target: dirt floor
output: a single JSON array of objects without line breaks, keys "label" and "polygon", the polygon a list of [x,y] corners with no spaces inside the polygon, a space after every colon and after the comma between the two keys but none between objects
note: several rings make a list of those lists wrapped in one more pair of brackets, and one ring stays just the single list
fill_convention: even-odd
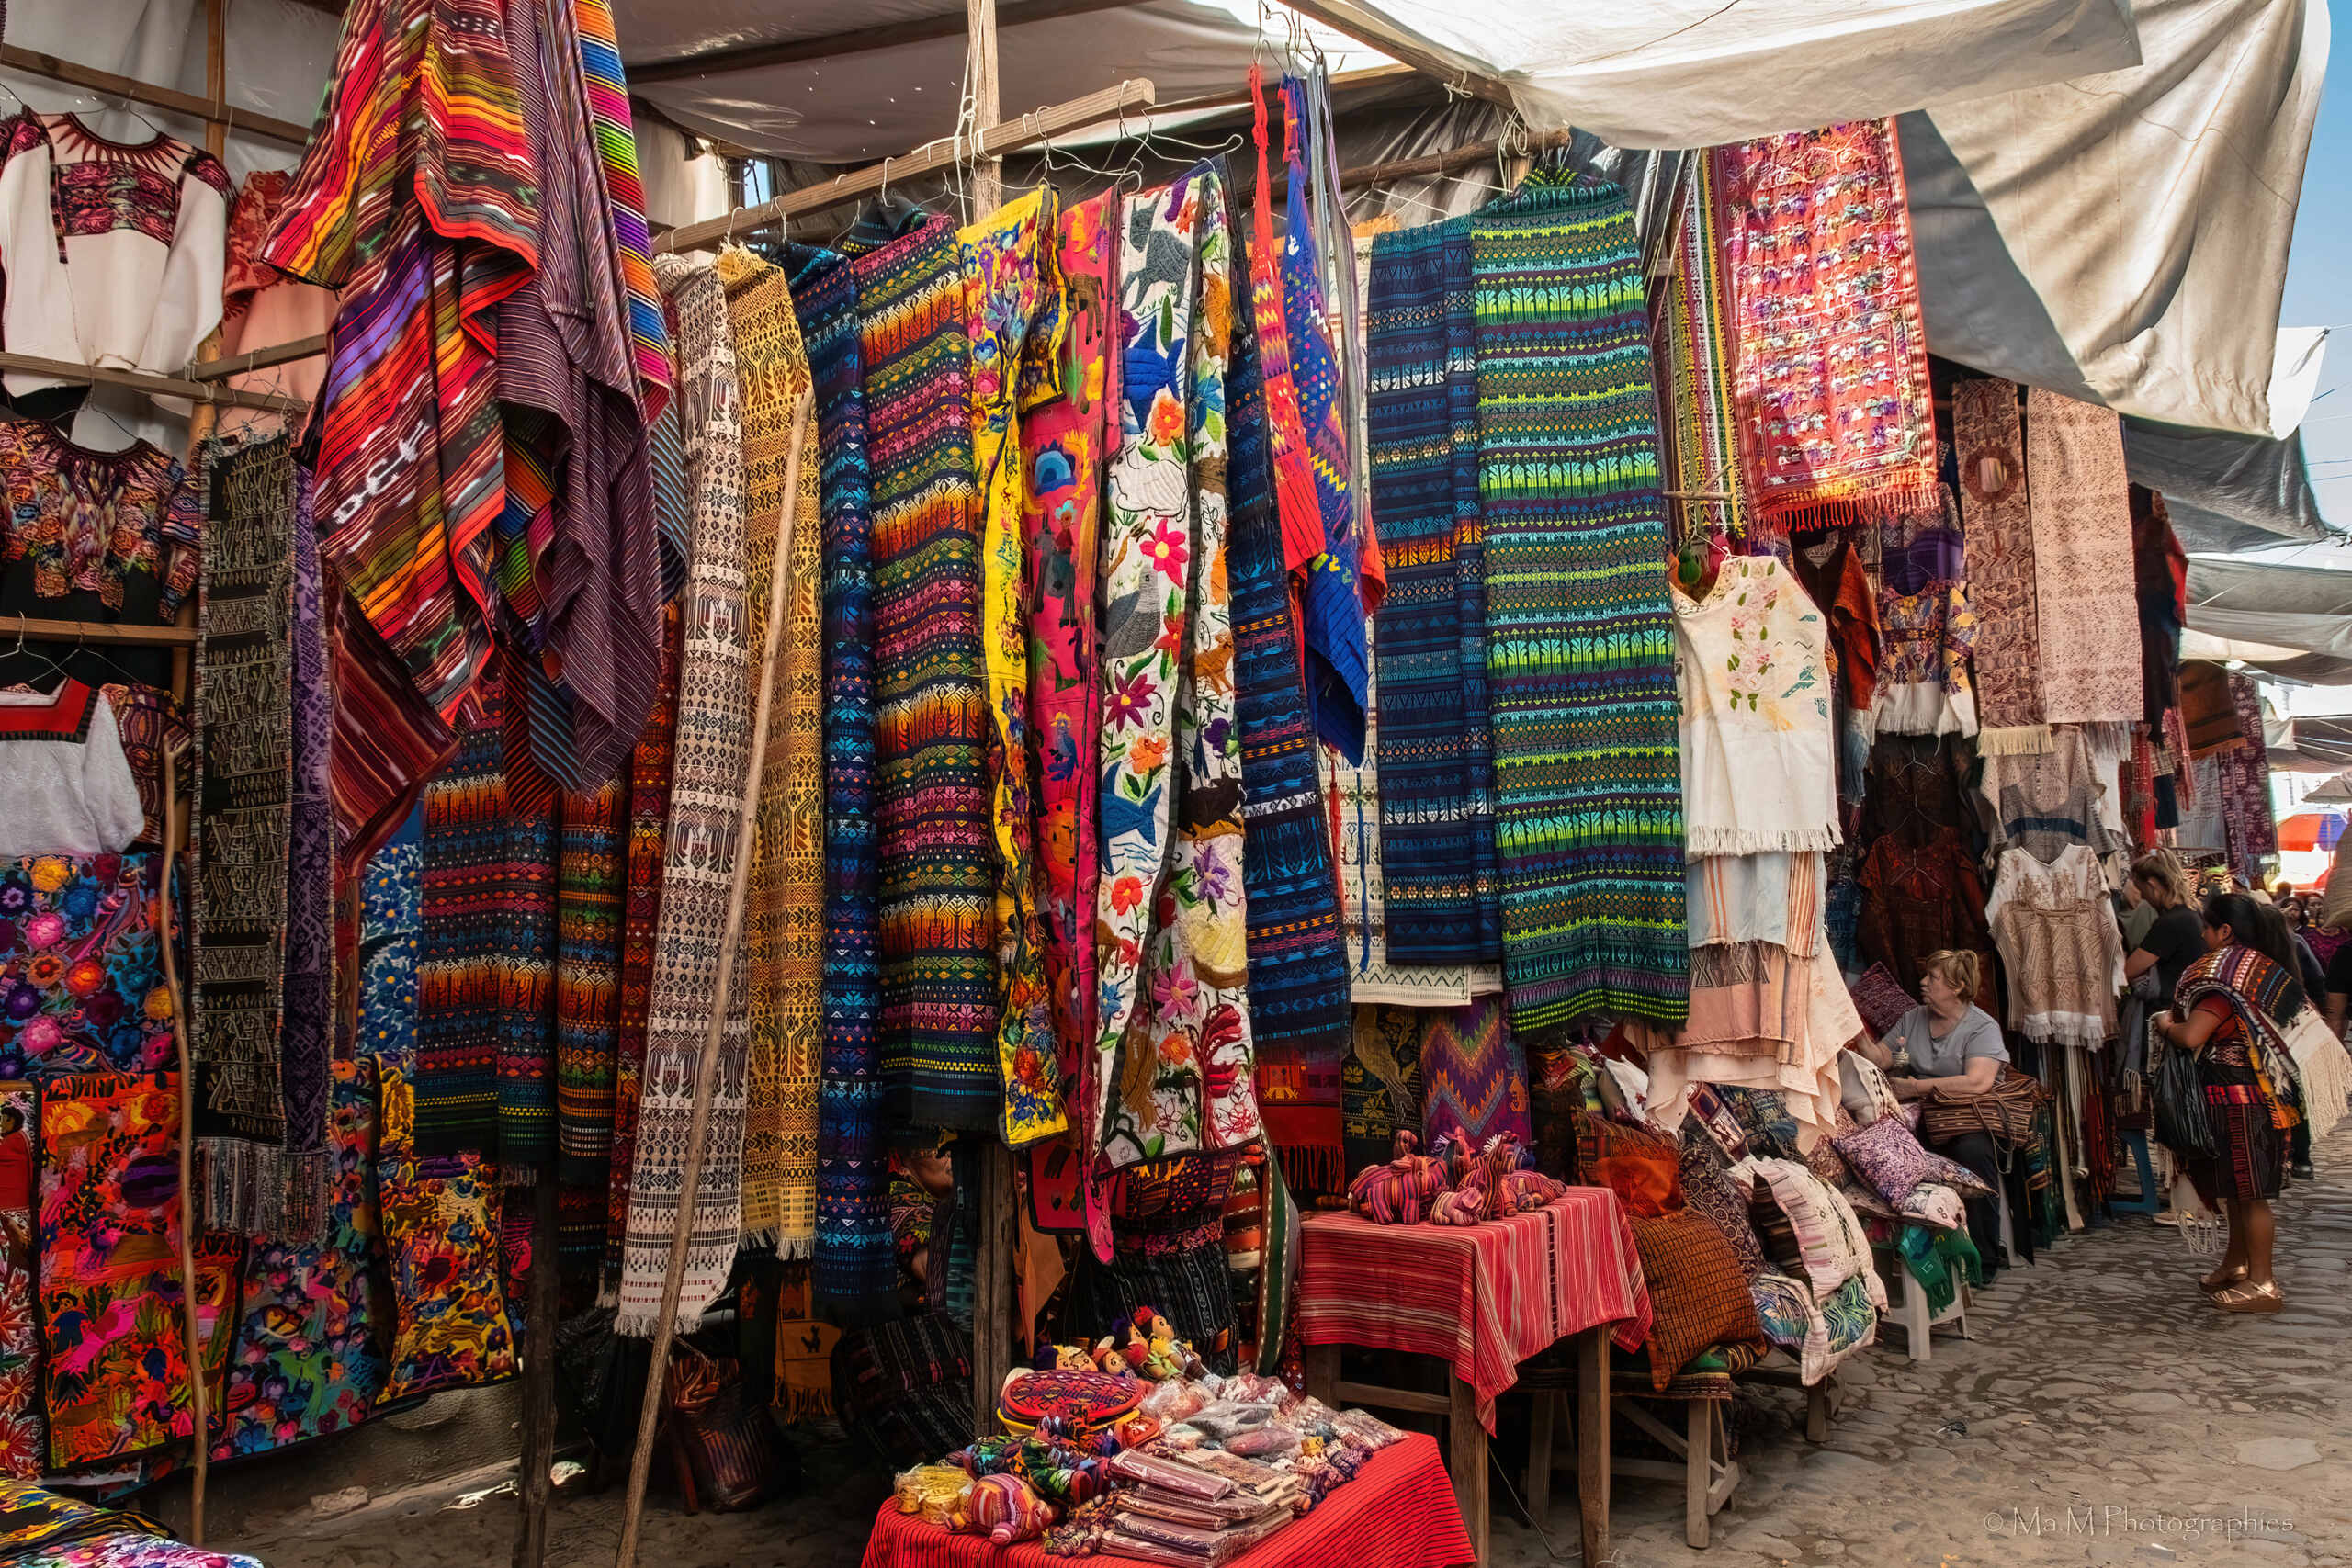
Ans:
[{"label": "dirt floor", "polygon": [[[1907,1361],[1895,1335],[1841,1371],[1848,1400],[1825,1445],[1805,1442],[1793,1393],[1744,1393],[1735,1412],[1743,1483],[1718,1516],[1704,1556],[1686,1547],[1679,1484],[1619,1480],[1614,1508],[1616,1564],[1750,1568],[1889,1563],[1935,1568],[2124,1563],[2352,1565],[2352,1126],[2322,1144],[2319,1182],[2294,1186],[2279,1210],[2279,1275],[2290,1305],[2278,1317],[2228,1317],[2206,1304],[2195,1280],[2211,1262],[2191,1256],[2177,1234],[2137,1216],[2068,1238],[1976,1298],[1965,1339],[1939,1331],[1929,1361]],[[386,1465],[364,1506],[328,1517],[307,1502],[306,1476],[335,1487],[370,1483],[354,1433],[350,1457],[289,1455],[242,1475],[222,1475],[212,1543],[256,1555],[270,1568],[503,1568],[518,1517],[512,1495],[463,1498],[512,1479],[512,1463],[419,1483],[413,1461]],[[807,1445],[801,1493],[748,1515],[684,1517],[665,1495],[649,1517],[641,1560],[650,1568],[849,1568],[888,1484],[834,1443]],[[1516,1517],[1498,1472],[1493,1548],[1497,1564],[1526,1568],[1577,1559],[1573,1475],[1563,1474],[1542,1534]],[[617,1489],[558,1498],[551,1565],[606,1568],[617,1545]],[[1497,1456],[1517,1485],[1520,1467],[1507,1431]]]}]

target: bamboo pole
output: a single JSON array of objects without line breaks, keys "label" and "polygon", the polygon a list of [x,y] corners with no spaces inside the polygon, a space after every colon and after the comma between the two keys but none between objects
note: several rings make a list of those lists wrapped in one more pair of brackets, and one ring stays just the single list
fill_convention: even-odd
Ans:
[{"label": "bamboo pole", "polygon": [[163,870],[158,895],[158,925],[166,987],[170,993],[179,1078],[179,1113],[178,1169],[182,1211],[178,1249],[195,1442],[191,1497],[190,1545],[203,1545],[205,1533],[205,1506],[209,1459],[209,1393],[198,1317],[198,1275],[194,1260],[194,1235],[198,1220],[193,1163],[195,1078],[187,1032],[186,998],[178,976],[172,917],[172,878],[180,853],[181,824],[176,789],[177,764],[186,750],[185,742],[166,755],[162,771],[164,829]]},{"label": "bamboo pole", "polygon": [[729,895],[707,1030],[699,1055],[685,1159],[634,1450],[616,1562],[617,1568],[634,1568],[666,1365],[681,1299],[694,1213],[698,1198],[713,1097],[753,856],[755,826],[790,575],[787,566],[796,518],[789,498],[797,495],[805,439],[813,400],[813,389],[804,388],[795,404],[783,493],[787,498],[770,587],[751,748],[739,812]]}]

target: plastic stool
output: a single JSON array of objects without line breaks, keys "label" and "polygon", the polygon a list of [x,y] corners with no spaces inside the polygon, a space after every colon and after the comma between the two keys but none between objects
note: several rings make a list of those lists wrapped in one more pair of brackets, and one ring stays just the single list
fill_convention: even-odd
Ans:
[{"label": "plastic stool", "polygon": [[2133,1157],[2141,1197],[2129,1201],[2109,1197],[2109,1207],[2117,1213],[2155,1213],[2163,1208],[2165,1195],[2158,1187],[2154,1177],[2147,1134],[2143,1131],[2135,1130],[2122,1134],[2122,1140]]}]

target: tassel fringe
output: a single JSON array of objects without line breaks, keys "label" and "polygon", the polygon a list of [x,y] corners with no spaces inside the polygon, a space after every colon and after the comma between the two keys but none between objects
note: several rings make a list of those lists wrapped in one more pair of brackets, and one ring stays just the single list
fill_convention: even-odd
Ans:
[{"label": "tassel fringe", "polygon": [[2051,727],[2045,724],[2007,726],[1983,728],[1977,737],[1977,750],[1980,755],[2030,755],[2048,753],[2055,749]]},{"label": "tassel fringe", "polygon": [[1742,856],[1780,852],[1808,852],[1834,850],[1840,841],[1839,832],[1833,825],[1812,829],[1692,829],[1689,835],[1685,852],[1691,856]]}]

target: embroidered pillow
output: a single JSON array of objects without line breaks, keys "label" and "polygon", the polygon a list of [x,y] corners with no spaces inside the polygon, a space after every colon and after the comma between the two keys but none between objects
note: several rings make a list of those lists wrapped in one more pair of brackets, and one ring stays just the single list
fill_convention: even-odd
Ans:
[{"label": "embroidered pillow", "polygon": [[1631,1223],[1655,1314],[1648,1344],[1653,1390],[1664,1390],[1685,1364],[1712,1347],[1753,1344],[1764,1338],[1746,1275],[1722,1234],[1701,1213],[1688,1209],[1657,1216],[1633,1215]]},{"label": "embroidered pillow", "polygon": [[1856,1179],[1833,1137],[1819,1137],[1799,1162],[1826,1184],[1833,1188],[1842,1188]]},{"label": "embroidered pillow", "polygon": [[1970,1169],[1947,1156],[1932,1150],[1923,1150],[1925,1164],[1921,1179],[1951,1188],[1963,1198],[1992,1196],[1994,1190]]},{"label": "embroidered pillow", "polygon": [[1802,1161],[1798,1124],[1777,1092],[1766,1089],[1717,1085],[1717,1093],[1746,1134],[1747,1151],[1749,1155]]},{"label": "embroidered pillow", "polygon": [[1686,1122],[1679,1171],[1681,1190],[1687,1206],[1708,1218],[1723,1234],[1750,1280],[1766,1269],[1766,1259],[1748,1216],[1748,1201],[1729,1179],[1726,1161],[1711,1138]]},{"label": "embroidered pillow", "polygon": [[1679,1181],[1680,1152],[1676,1140],[1587,1111],[1577,1118],[1579,1179],[1586,1184],[1608,1187],[1615,1192],[1630,1215],[1654,1216],[1682,1209],[1685,1201]]},{"label": "embroidered pillow", "polygon": [[1870,1125],[1834,1139],[1835,1146],[1859,1178],[1897,1209],[1928,1173],[1927,1152],[1899,1118],[1882,1118]]},{"label": "embroidered pillow", "polygon": [[1850,1051],[1839,1052],[1840,1092],[1842,1106],[1860,1126],[1867,1126],[1884,1116],[1901,1117],[1901,1105],[1880,1068],[1868,1059]]},{"label": "embroidered pillow", "polygon": [[1942,1230],[1954,1231],[1964,1229],[1966,1223],[1964,1204],[1959,1193],[1948,1186],[1924,1180],[1906,1197],[1899,1202],[1898,1207],[1904,1218]]},{"label": "embroidered pillow", "polygon": [[1751,1296],[1763,1333],[1771,1343],[1794,1352],[1802,1349],[1816,1311],[1807,1284],[1777,1269],[1767,1269],[1751,1280]]},{"label": "embroidered pillow", "polygon": [[1858,1276],[1816,1307],[1813,1314],[1800,1354],[1801,1379],[1808,1387],[1818,1382],[1840,1362],[1874,1342],[1881,1303],[1874,1303],[1865,1286],[1876,1278],[1874,1273]]},{"label": "embroidered pillow", "polygon": [[1870,1275],[1873,1300],[1883,1302],[1883,1291],[1871,1266],[1868,1242],[1859,1218],[1840,1195],[1795,1161],[1753,1158],[1744,1163],[1757,1179],[1756,1205],[1778,1209],[1794,1240],[1797,1260],[1819,1300],[1824,1300],[1858,1273]]},{"label": "embroidered pillow", "polygon": [[1849,994],[1857,1011],[1875,1039],[1882,1039],[1894,1029],[1906,1012],[1918,1003],[1883,964],[1873,964],[1860,977],[1850,984]]}]

